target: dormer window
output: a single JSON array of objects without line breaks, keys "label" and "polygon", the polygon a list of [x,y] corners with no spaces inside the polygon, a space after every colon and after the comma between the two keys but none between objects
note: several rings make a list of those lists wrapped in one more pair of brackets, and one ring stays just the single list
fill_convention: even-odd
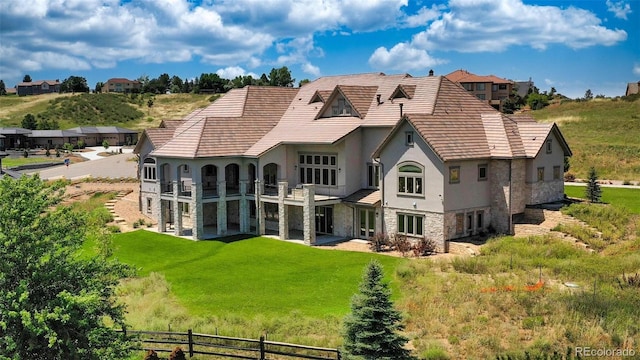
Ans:
[{"label": "dormer window", "polygon": [[338,99],[336,105],[335,103],[332,107],[332,116],[351,116],[352,114],[352,109],[350,104],[344,99]]}]

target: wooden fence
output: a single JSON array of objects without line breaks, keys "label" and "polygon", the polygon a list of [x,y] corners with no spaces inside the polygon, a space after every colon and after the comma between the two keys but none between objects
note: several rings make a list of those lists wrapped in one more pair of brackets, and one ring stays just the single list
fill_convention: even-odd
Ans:
[{"label": "wooden fence", "polygon": [[341,360],[341,355],[338,349],[307,346],[266,340],[263,335],[258,339],[248,339],[195,333],[190,329],[186,332],[166,332],[122,330],[124,334],[133,338],[137,343],[136,350],[153,350],[157,352],[171,352],[175,347],[179,346],[191,357],[198,354],[228,358],[259,360],[284,359]]}]

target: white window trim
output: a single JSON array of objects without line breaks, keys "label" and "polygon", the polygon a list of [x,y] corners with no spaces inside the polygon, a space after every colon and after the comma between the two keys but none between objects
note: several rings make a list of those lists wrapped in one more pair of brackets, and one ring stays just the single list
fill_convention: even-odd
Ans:
[{"label": "white window trim", "polygon": [[[319,186],[332,187],[338,187],[338,174],[340,170],[338,166],[338,155],[335,153],[302,153],[302,152],[298,154],[298,165],[297,175],[298,179],[301,184],[315,184]],[[310,155],[312,164],[308,164],[306,160]],[[319,157],[319,162],[315,161],[316,157]],[[316,178],[316,172],[319,172],[319,176]],[[307,173],[310,169],[312,174]],[[326,182],[324,181],[326,173]]]},{"label": "white window trim", "polygon": [[[424,168],[421,164],[414,162],[403,162],[397,165],[397,177],[398,185],[396,190],[398,195],[403,196],[408,196],[424,198],[424,176],[425,172]],[[420,169],[420,173],[414,172],[404,172],[400,169],[405,166],[414,166]],[[412,187],[412,191],[407,191],[409,190],[408,183],[408,179],[411,179]],[[401,184],[405,184],[403,185],[404,191],[401,190]]]},{"label": "white window trim", "polygon": [[[397,213],[396,217],[398,222],[397,233],[402,235],[416,237],[420,237],[424,236],[424,215],[419,214],[403,213]],[[412,231],[409,233],[409,219],[411,222]],[[400,217],[403,217],[403,222],[400,221]],[[404,229],[400,228],[402,222]],[[420,230],[420,232],[417,231]]]}]

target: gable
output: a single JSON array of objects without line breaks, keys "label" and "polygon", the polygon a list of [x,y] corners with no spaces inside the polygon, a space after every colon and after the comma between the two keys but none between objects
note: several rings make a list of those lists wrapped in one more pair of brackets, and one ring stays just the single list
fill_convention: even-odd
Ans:
[{"label": "gable", "polygon": [[415,93],[416,85],[400,84],[399,84],[393,92],[389,98],[389,100],[391,100],[401,98],[412,99]]},{"label": "gable", "polygon": [[[356,117],[362,119],[366,116],[368,110],[375,98],[376,93],[378,86],[364,86],[342,85],[337,85],[326,100],[324,105],[321,109],[316,119],[322,118],[339,117]],[[317,91],[312,100],[317,96],[321,96],[321,92]]]}]

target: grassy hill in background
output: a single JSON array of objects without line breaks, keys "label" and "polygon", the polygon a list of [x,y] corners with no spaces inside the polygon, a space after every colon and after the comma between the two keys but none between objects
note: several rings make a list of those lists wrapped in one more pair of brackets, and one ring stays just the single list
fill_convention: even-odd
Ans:
[{"label": "grassy hill in background", "polygon": [[[38,119],[54,120],[58,122],[59,128],[64,129],[79,126],[120,126],[135,129],[140,129],[157,126],[162,119],[174,119],[183,117],[196,109],[204,107],[210,104],[211,95],[179,94],[145,95],[99,94],[47,94],[47,95],[19,97],[15,96],[0,96],[0,127],[21,126],[22,120],[26,114],[32,114]],[[150,98],[153,102],[152,107],[147,106]]]},{"label": "grassy hill in background", "polygon": [[544,122],[555,122],[561,130],[573,152],[573,156],[570,160],[571,167],[569,171],[579,178],[587,178],[589,167],[594,166],[600,179],[628,180],[636,182],[640,181],[640,99],[636,97],[635,101],[603,99],[598,99],[586,102],[568,102],[551,105],[541,110],[533,111],[532,115],[536,120]]}]

